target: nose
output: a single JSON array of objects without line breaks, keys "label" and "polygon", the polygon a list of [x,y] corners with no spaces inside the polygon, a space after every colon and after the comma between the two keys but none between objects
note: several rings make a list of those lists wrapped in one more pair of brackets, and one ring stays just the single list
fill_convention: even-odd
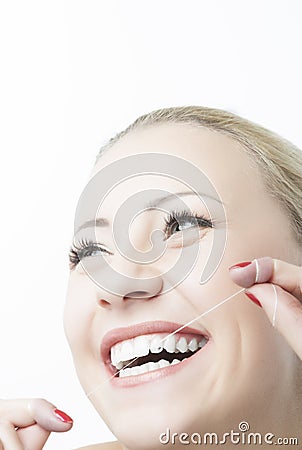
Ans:
[{"label": "nose", "polygon": [[[98,280],[100,280],[98,293],[99,297],[99,304],[104,307],[112,306],[119,307],[138,300],[146,301],[157,296],[163,289],[162,265],[160,258],[163,247],[162,240],[162,235],[158,233],[153,233],[153,224],[145,221],[143,214],[136,216],[130,227],[122,226],[117,227],[114,234],[116,250],[110,261],[100,267],[98,275]],[[150,241],[152,244],[150,248]]]},{"label": "nose", "polygon": [[163,280],[162,276],[156,268],[151,264],[147,265],[143,265],[127,261],[121,261],[125,258],[119,257],[119,264],[115,260],[114,270],[110,265],[102,268],[102,280],[107,282],[99,283],[96,289],[97,303],[104,308],[123,307],[127,304],[134,301],[147,301],[159,295],[163,289]]}]

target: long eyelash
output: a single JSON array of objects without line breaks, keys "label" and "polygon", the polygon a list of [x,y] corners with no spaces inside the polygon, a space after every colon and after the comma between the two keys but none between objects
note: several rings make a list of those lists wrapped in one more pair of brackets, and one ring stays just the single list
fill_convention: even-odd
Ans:
[{"label": "long eyelash", "polygon": [[80,261],[78,255],[78,253],[73,246],[71,246],[69,252],[69,265],[70,269],[74,269],[79,262]]},{"label": "long eyelash", "polygon": [[80,261],[80,257],[79,255],[81,251],[90,247],[90,248],[94,248],[101,249],[102,245],[96,242],[89,240],[85,238],[81,238],[77,244],[73,243],[70,248],[69,255],[69,265],[71,270],[75,268]]},{"label": "long eyelash", "polygon": [[164,229],[164,231],[166,234],[169,228],[170,227],[176,223],[181,224],[187,220],[194,219],[195,219],[196,222],[198,226],[203,227],[213,228],[214,226],[214,222],[201,214],[199,214],[196,212],[190,212],[186,210],[178,211],[174,210],[170,212],[169,212],[165,218],[164,219],[165,224]]},{"label": "long eyelash", "polygon": [[70,269],[72,269],[80,262],[79,253],[85,246],[92,244],[84,238],[80,240],[78,244],[73,243],[70,248],[69,255],[69,261]]}]

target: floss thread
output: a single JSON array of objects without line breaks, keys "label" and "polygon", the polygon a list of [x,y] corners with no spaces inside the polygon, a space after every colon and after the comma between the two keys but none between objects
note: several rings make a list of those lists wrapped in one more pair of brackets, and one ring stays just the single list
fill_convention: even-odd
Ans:
[{"label": "floss thread", "polygon": [[255,283],[258,283],[259,281],[259,264],[257,259],[254,259],[254,260],[256,267],[256,274]]},{"label": "floss thread", "polygon": [[278,296],[276,288],[274,284],[272,284],[273,290],[274,290],[275,298],[274,310],[272,320],[272,324],[274,328],[275,326],[276,318],[278,303]]}]

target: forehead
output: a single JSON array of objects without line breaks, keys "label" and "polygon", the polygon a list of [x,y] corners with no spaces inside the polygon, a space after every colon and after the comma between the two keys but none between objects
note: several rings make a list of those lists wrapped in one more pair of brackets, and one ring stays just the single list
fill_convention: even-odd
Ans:
[{"label": "forehead", "polygon": [[178,156],[186,159],[197,165],[205,164],[210,156],[214,160],[218,157],[221,159],[228,159],[234,156],[240,165],[245,161],[247,164],[247,159],[246,155],[242,155],[243,151],[238,143],[225,135],[208,129],[187,124],[156,124],[142,127],[130,132],[119,140],[102,155],[94,168],[95,171],[117,160],[126,156],[151,152]]},{"label": "forehead", "polygon": [[[239,193],[249,195],[258,188],[262,195],[264,188],[261,175],[256,165],[248,156],[239,143],[224,135],[204,128],[183,124],[163,124],[139,128],[123,137],[104,153],[94,167],[91,176],[95,174],[114,162],[126,157],[149,153],[169,155],[184,159],[201,170],[214,186],[222,200],[226,203],[234,199],[234,192],[239,201]],[[135,177],[131,182],[123,184],[124,190],[131,189],[136,190],[143,186],[144,182],[164,187],[170,187],[175,190],[179,189],[179,183],[168,177],[158,177],[150,182],[150,177]]]}]

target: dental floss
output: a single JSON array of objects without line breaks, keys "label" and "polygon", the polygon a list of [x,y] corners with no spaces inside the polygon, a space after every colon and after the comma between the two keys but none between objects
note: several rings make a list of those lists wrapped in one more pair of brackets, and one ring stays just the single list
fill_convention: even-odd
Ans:
[{"label": "dental floss", "polygon": [[258,283],[259,281],[259,264],[257,259],[252,260],[255,262],[256,268],[256,274],[255,283]]},{"label": "dental floss", "polygon": [[168,335],[160,341],[159,342],[159,343],[163,342],[171,336],[172,336],[182,330],[196,321],[201,318],[208,314],[214,310],[221,306],[232,298],[245,290],[245,288],[242,288],[242,289],[233,294],[220,302],[200,315],[188,322],[187,323]]},{"label": "dental floss", "polygon": [[[163,342],[171,336],[172,336],[201,318],[205,316],[233,298],[234,297],[244,291],[245,291],[245,288],[241,289],[212,307],[193,319],[188,322],[184,325],[180,327],[176,330],[168,335],[159,342]],[[99,389],[100,389],[103,384],[110,381],[112,379],[122,370],[126,368],[136,360],[140,357],[137,357],[134,359],[129,363],[109,378],[92,390],[85,395],[89,397],[95,392]]]},{"label": "dental floss", "polygon": [[273,315],[272,322],[273,327],[275,327],[276,317],[278,302],[278,296],[276,288],[274,284],[272,284],[273,289],[275,294],[275,300],[274,311]]}]

